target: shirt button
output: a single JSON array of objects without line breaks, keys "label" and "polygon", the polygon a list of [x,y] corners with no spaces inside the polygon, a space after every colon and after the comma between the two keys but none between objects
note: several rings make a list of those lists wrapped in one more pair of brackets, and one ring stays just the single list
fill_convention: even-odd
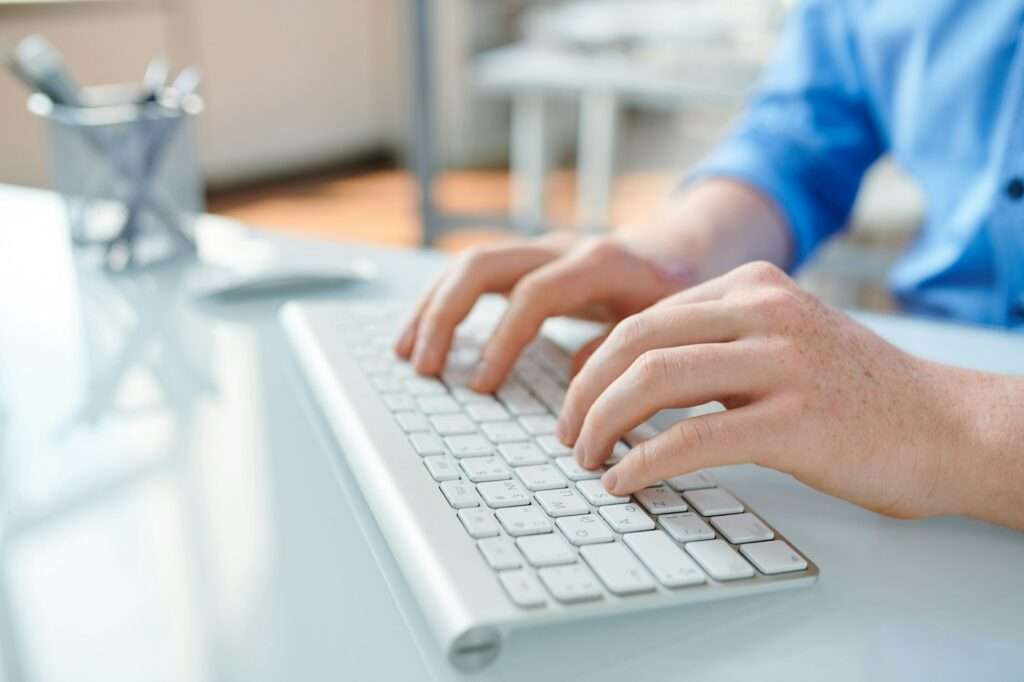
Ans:
[{"label": "shirt button", "polygon": [[1012,200],[1016,201],[1024,197],[1024,181],[1019,177],[1014,177],[1008,182],[1006,189],[1007,194]]},{"label": "shirt button", "polygon": [[1024,320],[1024,300],[1018,300],[1012,307],[1010,312],[1013,317],[1019,320]]}]

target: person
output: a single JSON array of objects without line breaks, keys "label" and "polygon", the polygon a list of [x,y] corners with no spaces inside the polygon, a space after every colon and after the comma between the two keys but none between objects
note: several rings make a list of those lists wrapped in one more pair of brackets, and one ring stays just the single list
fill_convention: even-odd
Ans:
[{"label": "person", "polygon": [[735,128],[676,192],[657,221],[601,240],[563,234],[473,249],[465,254],[429,289],[395,347],[423,375],[442,372],[454,329],[485,291],[508,294],[507,310],[482,351],[472,387],[489,393],[501,386],[517,356],[549,316],[576,315],[615,323],[610,332],[579,351],[557,431],[584,467],[598,468],[621,435],[662,409],[720,401],[727,410],[686,419],[634,448],[601,478],[609,492],[623,496],[665,478],[710,466],[751,462],[791,474],[811,486],[885,514],[905,518],[961,514],[1024,530],[1024,379],[944,366],[908,355],[797,286],[789,277],[822,241],[843,228],[866,168],[885,152],[918,180],[926,196],[927,218],[921,234],[891,275],[892,291],[907,311],[1008,327],[1024,325],[1024,179],[1024,20],[1024,2],[809,0],[793,10],[770,65]]}]

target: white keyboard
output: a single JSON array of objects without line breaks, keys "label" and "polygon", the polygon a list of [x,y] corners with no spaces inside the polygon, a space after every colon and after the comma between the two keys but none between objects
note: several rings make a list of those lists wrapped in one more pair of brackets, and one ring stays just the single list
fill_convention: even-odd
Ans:
[{"label": "white keyboard", "polygon": [[[583,470],[553,433],[568,381],[568,354],[543,337],[527,348],[507,383],[494,396],[477,394],[466,387],[490,326],[472,322],[461,327],[441,378],[420,377],[390,350],[405,316],[388,305],[322,303],[286,305],[282,318],[306,378],[342,446],[349,465],[428,619],[456,667],[479,668],[497,656],[503,632],[535,623],[641,610],[673,603],[696,602],[809,584],[817,578],[818,568],[740,500],[702,472],[683,474],[625,498],[608,494],[599,481],[602,471]],[[647,423],[627,434],[610,455],[612,463],[627,455],[631,446],[658,431]]]}]

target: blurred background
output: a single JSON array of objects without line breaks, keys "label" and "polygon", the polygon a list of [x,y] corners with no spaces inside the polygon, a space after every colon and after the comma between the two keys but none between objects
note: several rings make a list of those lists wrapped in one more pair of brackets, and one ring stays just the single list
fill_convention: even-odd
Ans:
[{"label": "blurred background", "polygon": [[[599,233],[649,219],[689,166],[706,153],[738,113],[793,4],[792,0],[435,0],[0,0],[0,45],[12,45],[31,32],[45,35],[61,52],[81,84],[136,82],[152,56],[165,55],[176,68],[192,64],[202,69],[205,109],[199,119],[199,157],[208,210],[259,227],[328,239],[353,240],[409,248],[427,245],[453,251],[481,241],[552,229],[580,229]],[[858,202],[849,233],[830,244],[801,274],[804,283],[836,304],[881,309],[889,307],[883,281],[886,269],[916,229],[924,210],[914,185],[884,159],[873,169]],[[0,79],[0,182],[50,187],[44,126],[25,109],[26,90],[5,72]],[[417,183],[430,181],[433,201],[418,202]]]}]

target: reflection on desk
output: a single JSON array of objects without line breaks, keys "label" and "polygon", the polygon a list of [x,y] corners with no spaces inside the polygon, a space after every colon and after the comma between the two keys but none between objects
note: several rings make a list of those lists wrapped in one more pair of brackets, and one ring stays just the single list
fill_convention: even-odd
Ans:
[{"label": "reflection on desk", "polygon": [[[62,228],[61,204],[48,193],[0,187],[0,253],[9,254],[0,270],[0,493],[3,572],[0,576],[0,660],[8,680],[97,680],[464,679],[442,660],[378,530],[309,397],[275,320],[280,299],[193,305],[174,294],[175,270],[112,279],[75,261]],[[825,579],[811,590],[588,623],[586,627],[549,627],[512,637],[495,667],[472,679],[590,680],[659,679],[680,673],[699,680],[892,679],[1007,679],[1024,668],[1024,597],[1016,579],[1024,562],[1024,537],[1011,531],[962,519],[905,522],[884,518],[808,489],[787,477],[751,466],[716,470],[715,477],[781,526],[821,564]],[[952,347],[963,362],[996,363],[1006,371],[1024,371],[1024,340],[1005,334],[873,317],[865,321],[903,346],[931,353]],[[277,248],[317,258],[365,257],[377,264],[384,281],[337,296],[412,296],[443,261],[428,254],[306,242],[268,236]]]}]

